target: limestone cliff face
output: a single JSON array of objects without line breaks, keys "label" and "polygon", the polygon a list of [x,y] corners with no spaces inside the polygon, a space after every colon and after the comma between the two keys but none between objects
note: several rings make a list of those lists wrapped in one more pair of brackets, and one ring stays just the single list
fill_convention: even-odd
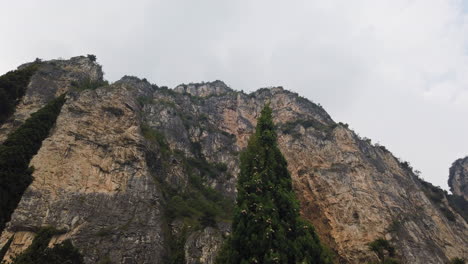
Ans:
[{"label": "limestone cliff face", "polygon": [[[0,127],[0,142],[3,142],[8,134],[21,125],[30,115],[38,110],[48,102],[54,98],[68,91],[71,87],[73,82],[79,83],[85,80],[95,81],[102,80],[103,74],[101,66],[92,61],[88,58],[83,56],[74,57],[69,60],[55,60],[43,62],[35,74],[32,76],[25,95],[17,106],[13,117]],[[18,67],[19,69],[29,64],[25,64]]]},{"label": "limestone cliff face", "polygon": [[[14,240],[6,258],[23,250],[30,244],[35,231],[39,226],[50,225],[66,230],[65,234],[55,237],[51,244],[69,238],[81,250],[88,264],[110,259],[114,263],[167,263],[174,249],[169,245],[184,232],[188,232],[180,247],[186,263],[212,263],[223,240],[229,232],[229,222],[218,219],[217,225],[188,229],[183,220],[166,217],[169,209],[167,186],[177,190],[189,189],[193,173],[183,164],[189,159],[202,157],[208,165],[218,164],[219,169],[212,176],[204,178],[203,184],[217,190],[230,199],[234,199],[236,179],[239,168],[238,154],[245,146],[256,125],[256,119],[265,103],[270,102],[278,128],[280,148],[287,159],[301,207],[302,215],[314,224],[322,240],[337,252],[340,263],[363,263],[376,257],[367,250],[367,243],[379,237],[384,237],[393,241],[401,258],[407,263],[444,263],[451,257],[465,257],[468,246],[468,223],[454,211],[455,220],[451,221],[426,197],[415,175],[384,148],[361,139],[344,124],[334,122],[321,107],[280,87],[262,89],[250,94],[234,91],[221,82],[181,85],[172,90],[155,86],[134,77],[125,77],[113,84],[93,90],[70,91],[55,128],[31,163],[35,168],[34,181],[24,195],[0,239],[1,246],[14,234]],[[166,142],[167,146],[158,144],[144,133],[149,129]],[[64,90],[57,78],[45,80]],[[14,117],[19,119],[23,109],[20,104]],[[0,135],[6,137],[4,129]]]},{"label": "limestone cliff face", "polygon": [[468,157],[464,157],[466,158],[456,160],[452,165],[450,169],[449,181],[448,182],[451,191],[456,195],[461,196],[468,200]]}]

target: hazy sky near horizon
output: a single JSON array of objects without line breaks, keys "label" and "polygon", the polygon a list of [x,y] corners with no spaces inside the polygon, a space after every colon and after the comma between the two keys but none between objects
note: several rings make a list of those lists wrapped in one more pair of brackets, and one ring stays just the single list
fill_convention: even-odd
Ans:
[{"label": "hazy sky near horizon", "polygon": [[323,106],[334,120],[347,123],[359,134],[386,146],[394,155],[408,161],[422,173],[422,178],[447,189],[448,169],[454,160],[468,155],[468,0],[309,0],[305,1],[247,0],[232,1],[214,0],[178,0],[158,1],[142,0],[124,1],[110,0],[92,1],[34,0],[12,1],[0,0],[0,75],[36,58],[50,59],[96,53],[109,81],[114,81],[127,74],[146,78],[153,83],[173,87],[181,83],[222,80],[234,89],[248,91],[269,86],[281,86],[298,93]]}]

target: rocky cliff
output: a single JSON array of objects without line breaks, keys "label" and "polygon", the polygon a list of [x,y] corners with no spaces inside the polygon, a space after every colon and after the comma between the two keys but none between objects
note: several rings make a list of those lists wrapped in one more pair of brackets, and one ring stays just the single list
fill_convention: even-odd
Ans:
[{"label": "rocky cliff", "polygon": [[450,169],[450,173],[448,183],[453,194],[464,197],[468,201],[468,157],[464,157],[466,158],[456,160],[452,165]]},{"label": "rocky cliff", "polygon": [[[249,94],[233,90],[221,81],[197,84],[180,85],[174,89],[156,86],[135,77],[124,77],[115,83],[92,89],[74,89],[72,83],[86,81],[102,81],[102,71],[99,65],[84,56],[67,60],[45,62],[31,79],[27,92],[10,120],[0,128],[0,139],[4,138],[29,115],[55,96],[68,92],[56,125],[30,164],[35,168],[33,182],[26,191],[0,238],[0,247],[13,237],[6,259],[28,247],[38,227],[50,225],[67,231],[52,240],[52,244],[70,238],[89,263],[211,263],[224,238],[229,232],[229,214],[236,194],[235,187],[238,170],[238,154],[244,147],[256,124],[256,118],[265,103],[270,102],[278,129],[280,147],[288,162],[303,216],[314,224],[322,240],[337,253],[337,263],[363,263],[376,257],[367,250],[367,243],[379,237],[385,237],[393,242],[401,259],[408,263],[446,263],[451,257],[466,257],[468,245],[468,223],[444,200],[444,211],[430,199],[423,189],[421,182],[406,163],[402,163],[383,147],[362,139],[344,124],[334,122],[322,107],[280,87],[264,88]],[[454,217],[447,218],[447,209]]]}]

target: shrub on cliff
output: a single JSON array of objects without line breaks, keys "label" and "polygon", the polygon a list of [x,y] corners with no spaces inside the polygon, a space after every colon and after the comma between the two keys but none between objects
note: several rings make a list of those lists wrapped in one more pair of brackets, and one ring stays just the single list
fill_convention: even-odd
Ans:
[{"label": "shrub on cliff", "polygon": [[389,241],[383,238],[379,238],[368,244],[368,246],[369,250],[370,250],[376,254],[380,261],[379,263],[384,264],[398,264],[399,262],[398,260],[394,258],[395,256],[395,248],[391,245]]},{"label": "shrub on cliff", "polygon": [[247,148],[241,155],[240,174],[238,180],[238,190],[237,203],[232,228],[232,233],[220,253],[217,262],[225,264],[264,263],[331,263],[331,258],[320,242],[318,237],[311,225],[300,219],[299,214],[299,205],[292,188],[292,181],[284,158],[277,145],[277,138],[272,119],[272,109],[267,105],[262,111],[254,135],[250,138]]},{"label": "shrub on cliff", "polygon": [[21,69],[8,72],[4,75],[0,76],[0,125],[4,122],[14,113],[15,107],[19,101],[23,96],[29,83],[31,77],[36,71],[40,62],[35,62],[28,66]]},{"label": "shrub on cliff", "polygon": [[3,231],[5,223],[9,221],[12,214],[20,200],[23,193],[32,181],[31,173],[33,169],[29,167],[29,162],[39,149],[43,141],[48,135],[50,130],[55,123],[57,117],[65,100],[64,96],[60,96],[49,103],[26,120],[25,123],[8,136],[6,140],[0,147],[0,232]]},{"label": "shrub on cliff", "polygon": [[47,227],[39,230],[36,235],[31,245],[22,253],[14,258],[11,264],[65,264],[63,263],[72,264],[83,264],[83,257],[79,252],[72,244],[70,240],[66,240],[62,243],[58,244],[51,248],[47,247],[53,236],[61,232],[51,227]]},{"label": "shrub on cliff", "polygon": [[450,264],[464,264],[466,263],[465,259],[456,257],[456,258],[451,259],[449,263]]}]

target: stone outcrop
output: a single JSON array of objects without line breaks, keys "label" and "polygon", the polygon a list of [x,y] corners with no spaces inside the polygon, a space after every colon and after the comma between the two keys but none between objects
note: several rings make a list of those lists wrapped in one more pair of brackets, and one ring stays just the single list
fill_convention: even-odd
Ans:
[{"label": "stone outcrop", "polygon": [[205,83],[191,83],[187,85],[186,84],[182,84],[174,88],[174,92],[175,91],[179,93],[186,93],[192,95],[192,96],[205,97],[216,95],[221,95],[232,91],[232,89],[227,86],[224,82],[217,80],[217,81]]},{"label": "stone outcrop", "polygon": [[[32,76],[24,96],[16,107],[14,115],[4,124],[0,128],[0,142],[3,142],[8,134],[21,125],[30,115],[38,110],[54,98],[66,92],[71,88],[73,83],[79,83],[83,81],[98,81],[103,79],[102,67],[85,56],[80,56],[65,60],[54,60],[42,62],[36,73]],[[28,65],[29,63],[18,67],[19,69]]]},{"label": "stone outcrop", "polygon": [[[336,252],[340,263],[363,263],[376,258],[367,248],[367,243],[379,237],[386,237],[395,245],[399,256],[407,263],[444,263],[453,257],[465,257],[468,246],[468,223],[452,209],[455,218],[451,221],[426,197],[417,178],[412,171],[383,147],[374,145],[358,136],[344,124],[334,122],[322,107],[280,87],[264,88],[250,94],[234,91],[219,81],[209,83],[181,85],[173,89],[161,88],[134,77],[125,77],[115,83],[95,90],[70,91],[55,128],[31,163],[35,168],[34,181],[24,195],[0,239],[1,246],[13,235],[14,239],[7,256],[20,252],[29,245],[36,229],[41,226],[50,225],[66,230],[65,234],[54,237],[53,244],[69,237],[84,255],[86,263],[95,263],[106,259],[114,263],[166,263],[173,250],[170,245],[175,237],[184,238],[182,249],[186,263],[212,263],[223,240],[229,232],[229,222],[218,218],[215,226],[186,229],[191,223],[167,217],[169,192],[167,186],[177,190],[188,189],[194,172],[187,169],[186,161],[202,157],[208,167],[218,163],[216,175],[204,178],[203,184],[216,190],[232,201],[236,194],[235,187],[239,164],[238,154],[245,146],[256,125],[256,119],[265,103],[269,102],[274,111],[274,120],[278,126],[279,145],[288,162],[303,217],[313,223],[322,240]],[[157,131],[160,142],[154,142],[144,132],[145,128]],[[62,85],[55,79],[46,79],[58,87]],[[185,237],[181,236],[184,230],[188,232]],[[20,104],[17,111],[23,111]]]},{"label": "stone outcrop", "polygon": [[450,173],[448,183],[451,190],[453,194],[464,197],[465,200],[468,200],[468,157],[464,157],[466,158],[456,160],[452,165],[450,169]]}]

